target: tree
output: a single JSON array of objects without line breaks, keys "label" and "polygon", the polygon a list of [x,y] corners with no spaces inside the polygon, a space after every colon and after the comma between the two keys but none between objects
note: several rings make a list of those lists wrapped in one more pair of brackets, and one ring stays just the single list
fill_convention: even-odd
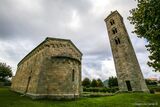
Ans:
[{"label": "tree", "polygon": [[97,86],[99,87],[103,87],[104,86],[102,80],[101,79],[97,79]]},{"label": "tree", "polygon": [[91,83],[91,87],[97,87],[97,82],[94,78]]},{"label": "tree", "polygon": [[10,66],[8,65],[5,64],[7,63],[1,63],[0,61],[0,80],[4,81],[5,80],[9,78],[10,77],[12,77],[12,71]]},{"label": "tree", "polygon": [[155,85],[156,86],[158,82],[158,81],[155,80],[145,79],[146,84],[149,85]]},{"label": "tree", "polygon": [[114,76],[110,77],[109,76],[108,85],[110,88],[113,87],[118,86],[118,84],[117,77],[112,77]]},{"label": "tree", "polygon": [[90,79],[89,78],[85,78],[82,82],[82,86],[86,87],[90,87],[91,83]]},{"label": "tree", "polygon": [[158,0],[137,0],[138,4],[137,3],[137,8],[130,10],[131,16],[128,17],[128,20],[129,18],[131,24],[135,25],[135,30],[133,32],[137,34],[139,38],[145,38],[147,40],[148,44],[149,45],[146,45],[147,50],[150,52],[149,60],[147,64],[151,67],[155,68],[154,69],[154,71],[159,71],[160,73],[160,1]]}]

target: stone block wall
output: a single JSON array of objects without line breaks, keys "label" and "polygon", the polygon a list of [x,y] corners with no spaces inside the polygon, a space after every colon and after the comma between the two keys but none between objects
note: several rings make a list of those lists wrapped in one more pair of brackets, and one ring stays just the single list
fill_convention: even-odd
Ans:
[{"label": "stone block wall", "polygon": [[[122,16],[116,11],[115,11],[111,13],[105,20],[108,32],[108,34],[110,41],[112,52],[114,60],[117,76],[118,80],[118,84],[120,89],[120,91],[129,91],[128,86],[130,85],[131,89],[130,91],[141,91],[148,92],[148,89],[144,80],[139,64],[131,42],[124,24]],[[127,82],[129,82],[129,83],[127,86]]]},{"label": "stone block wall", "polygon": [[[70,40],[58,39],[50,38],[46,38],[46,40],[44,41],[33,50],[26,56],[22,59],[18,65],[16,74],[13,80],[12,79],[12,84],[11,89],[14,91],[26,94],[34,98],[44,98],[48,97],[53,98],[71,98],[78,97],[80,94],[81,80],[81,62],[82,54],[75,46]],[[74,82],[72,79],[74,74]]]}]

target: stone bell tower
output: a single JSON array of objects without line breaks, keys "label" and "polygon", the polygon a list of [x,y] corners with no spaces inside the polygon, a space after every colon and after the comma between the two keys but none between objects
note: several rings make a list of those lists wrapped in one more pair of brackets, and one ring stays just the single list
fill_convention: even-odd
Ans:
[{"label": "stone bell tower", "polygon": [[149,91],[147,87],[141,71],[139,64],[137,59],[131,42],[124,24],[122,16],[117,12],[119,11],[113,11],[115,12],[111,12],[111,13],[105,20],[108,32],[108,34],[112,51],[113,56],[116,70],[118,81],[118,83],[120,91],[138,91],[147,92]]}]

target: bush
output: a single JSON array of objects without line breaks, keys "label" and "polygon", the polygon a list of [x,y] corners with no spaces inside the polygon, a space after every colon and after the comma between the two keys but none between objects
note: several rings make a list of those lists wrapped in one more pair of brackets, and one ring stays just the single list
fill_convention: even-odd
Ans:
[{"label": "bush", "polygon": [[118,87],[106,88],[92,87],[88,88],[84,87],[83,90],[83,92],[103,92],[114,93],[119,90]]},{"label": "bush", "polygon": [[11,86],[11,81],[6,79],[2,80],[0,80],[0,86]]},{"label": "bush", "polygon": [[4,81],[4,86],[11,86],[11,82],[10,81],[6,81],[5,83]]},{"label": "bush", "polygon": [[154,94],[156,92],[152,89],[149,90],[151,94]]},{"label": "bush", "polygon": [[110,93],[114,93],[120,89],[117,87],[111,87],[113,88],[108,88],[108,92]]},{"label": "bush", "polygon": [[160,92],[160,86],[148,86],[149,90],[153,90],[155,92]]}]

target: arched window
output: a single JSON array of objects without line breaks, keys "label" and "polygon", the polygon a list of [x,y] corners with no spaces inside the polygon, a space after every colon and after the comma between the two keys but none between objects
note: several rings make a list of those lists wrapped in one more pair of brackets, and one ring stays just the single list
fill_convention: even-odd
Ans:
[{"label": "arched window", "polygon": [[114,40],[116,44],[116,45],[120,44],[120,39],[119,38],[115,38]]},{"label": "arched window", "polygon": [[120,39],[119,38],[117,39],[119,44],[120,44]]},{"label": "arched window", "polygon": [[111,18],[110,23],[111,25],[115,24],[114,20],[112,19]]},{"label": "arched window", "polygon": [[116,45],[118,45],[118,42],[116,38],[115,41]]},{"label": "arched window", "polygon": [[75,79],[75,72],[73,68],[72,73],[72,81],[76,80]]},{"label": "arched window", "polygon": [[112,33],[115,34],[117,33],[117,28],[113,27],[115,28],[112,28]]}]

